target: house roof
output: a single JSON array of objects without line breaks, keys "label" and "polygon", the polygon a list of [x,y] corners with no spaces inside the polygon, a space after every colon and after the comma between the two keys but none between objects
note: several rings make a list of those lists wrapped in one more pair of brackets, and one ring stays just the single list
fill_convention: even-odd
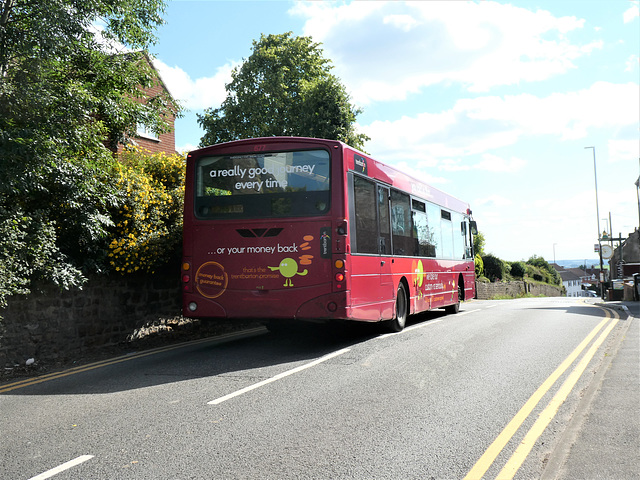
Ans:
[{"label": "house roof", "polygon": [[570,270],[559,270],[558,273],[563,281],[568,281],[579,280],[582,278],[573,272]]},{"label": "house roof", "polygon": [[592,276],[584,270],[579,268],[570,268],[565,270],[573,273],[577,276],[581,278],[588,277]]}]

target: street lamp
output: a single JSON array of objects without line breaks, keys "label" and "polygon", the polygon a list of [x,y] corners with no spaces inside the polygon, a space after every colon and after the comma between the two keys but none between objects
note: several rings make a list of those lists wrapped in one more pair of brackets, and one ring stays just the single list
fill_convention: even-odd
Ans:
[{"label": "street lamp", "polygon": [[553,252],[554,264],[556,264],[556,258],[555,247],[557,244],[558,243],[554,243],[553,246]]},{"label": "street lamp", "polygon": [[600,224],[599,207],[597,185],[596,160],[595,150],[595,146],[591,146],[589,147],[583,147],[586,149],[592,149],[593,153],[594,170],[595,190],[596,201],[597,217],[598,243],[599,249],[600,271],[600,277],[601,297],[604,301],[604,287],[603,282],[604,278],[603,269],[604,271],[603,265],[602,252]]},{"label": "street lamp", "polygon": [[636,194],[638,197],[638,224],[640,227],[640,178],[639,176],[637,181],[636,179]]}]

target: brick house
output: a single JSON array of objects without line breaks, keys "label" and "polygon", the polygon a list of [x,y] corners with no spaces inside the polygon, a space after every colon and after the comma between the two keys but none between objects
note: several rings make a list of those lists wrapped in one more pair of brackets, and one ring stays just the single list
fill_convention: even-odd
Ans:
[{"label": "brick house", "polygon": [[120,154],[127,146],[137,146],[148,150],[152,153],[157,153],[164,152],[170,154],[176,153],[175,144],[175,122],[178,105],[172,96],[150,58],[146,53],[141,53],[140,56],[151,68],[155,72],[157,80],[153,86],[144,90],[146,97],[151,98],[164,94],[169,98],[172,105],[165,114],[169,128],[169,132],[158,134],[153,132],[141,125],[137,125],[137,134],[132,137],[124,135],[118,144],[116,149],[110,148],[115,154]]}]

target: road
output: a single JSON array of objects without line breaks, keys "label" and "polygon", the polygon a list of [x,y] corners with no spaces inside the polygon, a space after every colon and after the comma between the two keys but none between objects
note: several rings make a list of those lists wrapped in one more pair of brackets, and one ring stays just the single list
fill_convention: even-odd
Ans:
[{"label": "road", "polygon": [[508,301],[473,301],[464,303],[457,316],[435,311],[409,321],[409,327],[399,334],[385,334],[370,325],[310,326],[276,334],[259,329],[129,355],[52,375],[0,385],[0,478],[5,479],[417,479],[540,478],[605,358],[613,353],[625,321],[619,313],[569,298],[537,298]]}]

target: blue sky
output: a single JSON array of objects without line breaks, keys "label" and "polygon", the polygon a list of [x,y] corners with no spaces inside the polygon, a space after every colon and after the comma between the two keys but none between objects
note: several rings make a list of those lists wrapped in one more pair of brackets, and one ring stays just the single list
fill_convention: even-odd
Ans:
[{"label": "blue sky", "polygon": [[600,230],[609,230],[609,212],[614,234],[626,236],[640,224],[636,182],[640,174],[640,73],[639,69],[640,33],[639,2],[626,0],[574,0],[499,2],[424,1],[380,2],[200,1],[169,1],[165,17],[167,24],[158,30],[159,41],[152,49],[158,68],[171,93],[189,110],[176,124],[176,144],[179,151],[196,148],[202,135],[195,116],[206,108],[220,106],[232,69],[251,54],[252,41],[264,34],[292,33],[309,36],[322,44],[325,58],[332,60],[335,73],[363,112],[358,118],[359,130],[372,137],[365,148],[374,158],[400,167],[470,204],[486,242],[486,250],[507,261],[524,260],[535,254],[548,259],[593,259],[598,229],[594,173],[593,150],[584,147],[595,146]]}]

